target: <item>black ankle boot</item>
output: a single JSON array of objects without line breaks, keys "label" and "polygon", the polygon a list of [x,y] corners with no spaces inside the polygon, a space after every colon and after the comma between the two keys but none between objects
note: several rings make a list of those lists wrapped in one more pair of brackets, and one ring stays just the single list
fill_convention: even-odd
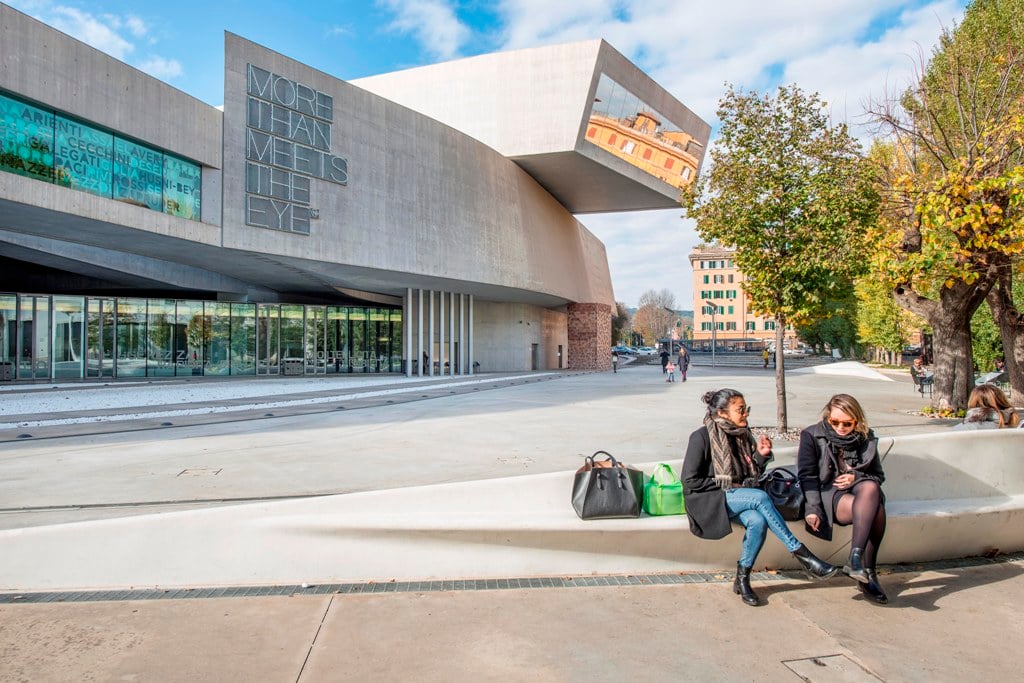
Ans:
[{"label": "black ankle boot", "polygon": [[879,584],[877,573],[874,568],[864,569],[868,579],[867,583],[860,583],[859,586],[865,597],[879,604],[887,604],[889,599]]},{"label": "black ankle boot", "polygon": [[801,544],[799,548],[793,552],[794,557],[798,560],[805,573],[812,579],[828,579],[835,575],[840,569],[816,557],[805,545]]},{"label": "black ankle boot", "polygon": [[750,585],[750,579],[751,567],[744,567],[738,563],[737,567],[737,571],[733,587],[734,593],[739,594],[746,605],[756,606],[760,604],[758,597],[753,591]]},{"label": "black ankle boot", "polygon": [[848,562],[843,568],[844,573],[861,583],[868,583],[868,578],[863,563],[862,557],[863,553],[863,549],[854,547],[851,551]]}]

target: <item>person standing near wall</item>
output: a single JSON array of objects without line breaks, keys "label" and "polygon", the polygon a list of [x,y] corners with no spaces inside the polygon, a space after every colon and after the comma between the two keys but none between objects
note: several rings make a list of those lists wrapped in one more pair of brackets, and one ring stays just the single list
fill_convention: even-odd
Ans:
[{"label": "person standing near wall", "polygon": [[681,380],[686,383],[687,377],[687,372],[690,361],[690,357],[688,351],[685,346],[680,346],[678,357],[678,365],[681,375]]},{"label": "person standing near wall", "polygon": [[617,369],[619,360],[618,351],[613,350],[611,355],[612,361],[613,372],[617,373]]}]

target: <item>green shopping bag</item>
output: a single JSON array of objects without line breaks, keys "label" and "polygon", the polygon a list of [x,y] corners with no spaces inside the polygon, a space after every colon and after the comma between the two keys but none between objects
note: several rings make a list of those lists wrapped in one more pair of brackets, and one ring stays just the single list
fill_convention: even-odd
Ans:
[{"label": "green shopping bag", "polygon": [[649,480],[644,484],[644,492],[643,509],[649,515],[656,516],[685,514],[682,483],[675,475],[669,465],[662,463],[657,466]]}]

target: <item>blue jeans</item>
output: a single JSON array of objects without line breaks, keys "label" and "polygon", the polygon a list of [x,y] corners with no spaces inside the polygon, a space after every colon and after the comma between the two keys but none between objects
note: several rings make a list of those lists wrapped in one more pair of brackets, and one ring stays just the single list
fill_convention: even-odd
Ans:
[{"label": "blue jeans", "polygon": [[726,507],[731,520],[737,521],[745,527],[745,531],[739,563],[745,567],[752,567],[765,541],[767,530],[771,530],[791,553],[797,550],[802,544],[792,533],[764,491],[756,488],[735,488],[725,492]]}]

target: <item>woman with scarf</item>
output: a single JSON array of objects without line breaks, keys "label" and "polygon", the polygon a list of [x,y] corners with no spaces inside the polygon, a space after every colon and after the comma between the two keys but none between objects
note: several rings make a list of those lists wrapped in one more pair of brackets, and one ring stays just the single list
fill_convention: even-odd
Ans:
[{"label": "woman with scarf", "polygon": [[866,598],[880,604],[888,603],[888,598],[879,583],[876,568],[877,554],[886,529],[885,497],[880,487],[885,478],[877,448],[878,440],[868,425],[862,408],[854,397],[838,393],[830,399],[821,413],[821,421],[802,431],[798,453],[798,475],[806,498],[805,523],[811,533],[826,540],[832,540],[833,525],[852,526],[851,553],[842,571],[858,582],[860,589]]},{"label": "woman with scarf", "polygon": [[702,399],[708,406],[703,427],[691,433],[682,470],[682,478],[690,531],[699,538],[720,539],[732,532],[731,522],[736,522],[746,528],[733,589],[747,605],[757,606],[760,602],[750,585],[751,570],[770,529],[795,557],[808,575],[813,578],[826,579],[836,574],[839,569],[815,557],[791,532],[765,492],[757,487],[757,480],[763,474],[766,463],[773,459],[771,439],[763,435],[756,441],[748,426],[749,409],[742,394],[732,389],[723,389],[704,394]]}]

